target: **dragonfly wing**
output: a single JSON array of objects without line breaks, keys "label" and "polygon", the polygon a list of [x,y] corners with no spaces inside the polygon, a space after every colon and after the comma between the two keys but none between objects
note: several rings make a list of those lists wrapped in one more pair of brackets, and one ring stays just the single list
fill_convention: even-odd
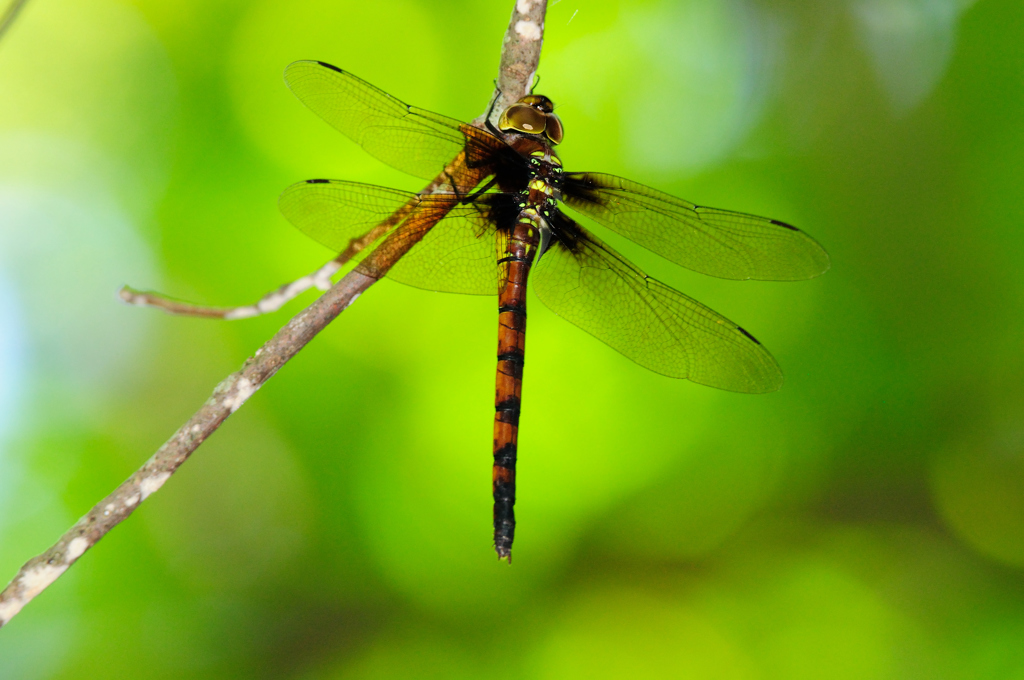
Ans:
[{"label": "dragonfly wing", "polygon": [[391,243],[382,246],[398,246],[403,237],[418,239],[416,245],[404,256],[400,258],[388,273],[389,277],[404,284],[432,291],[480,295],[497,295],[499,287],[496,250],[500,248],[498,232],[486,209],[477,204],[457,206],[433,228],[426,223],[396,234]]},{"label": "dragonfly wing", "polygon": [[318,61],[296,61],[285,69],[285,81],[296,96],[320,117],[361,146],[371,155],[399,170],[424,179],[434,179],[463,149],[467,151],[468,165],[475,167],[487,165],[495,153],[504,153],[508,145],[488,133],[448,117],[408,105],[348,72]]},{"label": "dragonfly wing", "polygon": [[398,248],[405,239],[414,239],[419,241],[386,272],[390,278],[405,284],[436,291],[472,294],[496,294],[495,233],[488,204],[463,204],[455,194],[423,195],[365,184],[335,180],[310,180],[292,185],[280,197],[279,205],[284,216],[302,232],[329,248],[339,252],[348,248],[353,239],[360,239],[379,226],[378,233],[369,242],[376,242],[386,235],[379,248]]},{"label": "dragonfly wing", "polygon": [[566,216],[557,213],[553,219],[558,233],[567,235],[551,245],[532,270],[530,281],[537,295],[552,311],[578,326],[644,367],[670,377],[685,378],[704,385],[738,392],[761,393],[777,390],[782,384],[782,374],[774,359],[762,345],[741,327],[696,301],[650,277]]},{"label": "dragonfly wing", "polygon": [[353,239],[361,238],[379,225],[386,225],[378,235],[382,235],[399,223],[400,219],[389,220],[392,216],[415,207],[419,198],[413,193],[358,183],[317,179],[297,183],[288,187],[279,197],[279,208],[288,221],[305,234],[328,248],[338,252],[345,250]]},{"label": "dragonfly wing", "polygon": [[813,278],[825,272],[830,266],[829,256],[814,239],[793,226],[772,219],[696,205],[627,179],[600,173],[566,173],[563,185],[564,203],[619,234],[679,265],[698,272],[727,279],[798,280]]}]

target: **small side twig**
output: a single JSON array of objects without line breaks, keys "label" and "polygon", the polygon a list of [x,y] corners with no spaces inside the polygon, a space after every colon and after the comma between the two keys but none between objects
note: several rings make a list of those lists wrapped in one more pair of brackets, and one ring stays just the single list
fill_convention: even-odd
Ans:
[{"label": "small side twig", "polygon": [[[0,594],[0,627],[6,624],[114,527],[131,515],[148,496],[157,491],[203,442],[289,360],[398,261],[444,214],[436,213],[419,219],[414,214],[395,230],[370,254],[359,268],[350,272],[305,310],[296,316],[245,363],[241,370],[229,376],[216,387],[207,402],[137,471],[108,496],[96,505],[44,553],[28,561]],[[529,91],[539,62],[546,0],[517,0],[503,44],[498,83],[500,98],[495,109],[500,110]],[[368,244],[374,239],[372,232],[366,236]]]},{"label": "small side twig", "polygon": [[6,32],[14,22],[20,12],[27,3],[28,0],[13,0],[0,16],[0,38],[2,38]]},{"label": "small side twig", "polygon": [[248,318],[277,311],[287,303],[305,291],[315,287],[321,290],[328,290],[332,284],[331,277],[339,271],[348,259],[340,256],[328,262],[314,272],[282,286],[277,290],[267,294],[254,304],[227,308],[202,306],[172,299],[159,293],[135,290],[129,286],[124,286],[118,293],[121,300],[129,304],[160,309],[170,314],[177,315],[230,320]]}]

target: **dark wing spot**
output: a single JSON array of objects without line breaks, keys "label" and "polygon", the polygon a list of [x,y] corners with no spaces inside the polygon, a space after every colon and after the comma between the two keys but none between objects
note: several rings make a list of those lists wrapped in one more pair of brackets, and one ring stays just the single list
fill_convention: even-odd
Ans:
[{"label": "dark wing spot", "polygon": [[551,211],[551,215],[547,218],[552,231],[552,243],[574,253],[578,251],[580,247],[580,241],[586,239],[579,225],[560,210],[556,209]]},{"label": "dark wing spot", "polygon": [[330,180],[326,179],[309,179],[311,180],[306,180],[306,183],[313,184],[319,184],[330,183]]},{"label": "dark wing spot", "polygon": [[770,222],[775,225],[779,226],[795,231],[800,231],[799,229],[791,225],[784,222],[772,219]]},{"label": "dark wing spot", "polygon": [[598,187],[591,178],[584,176],[570,174],[560,179],[559,185],[564,196],[569,197],[574,197],[586,202],[603,206],[605,202],[598,192]]},{"label": "dark wing spot", "polygon": [[344,73],[345,72],[341,69],[328,63],[320,61],[316,62],[322,66],[340,73]]},{"label": "dark wing spot", "polygon": [[735,328],[755,343],[759,345],[761,344],[756,338],[743,328],[739,326]]}]

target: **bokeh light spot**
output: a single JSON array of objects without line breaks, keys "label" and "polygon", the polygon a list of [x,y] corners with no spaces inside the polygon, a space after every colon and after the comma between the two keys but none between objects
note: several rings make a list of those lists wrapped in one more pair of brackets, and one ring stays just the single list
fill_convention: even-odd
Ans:
[{"label": "bokeh light spot", "polygon": [[709,680],[738,680],[758,677],[740,649],[727,635],[704,617],[669,598],[656,598],[644,593],[609,589],[593,589],[584,597],[569,603],[565,610],[554,622],[534,661],[540,677],[561,680],[605,678],[699,678]]},{"label": "bokeh light spot", "polygon": [[1017,567],[1024,567],[1024,426],[1019,425],[1002,430],[1002,436],[983,436],[951,445],[932,460],[931,486],[939,511],[949,527],[969,545],[983,554],[1000,562]]},{"label": "bokeh light spot", "polygon": [[[349,0],[303,0],[286,3],[268,0],[253,4],[237,28],[232,53],[226,68],[236,115],[251,139],[276,161],[305,177],[340,177],[365,180],[382,166],[307,109],[288,89],[281,76],[287,64],[300,59],[320,60],[340,67],[410,103],[427,107],[436,91],[439,50],[431,16],[415,3],[399,0],[389,4],[388,14],[403,17],[404,24],[416,29],[396,31],[391,24],[382,21],[375,5]],[[415,63],[415,68],[394,69],[392,63]],[[388,60],[379,59],[380,53],[388,53]]]},{"label": "bokeh light spot", "polygon": [[960,0],[856,0],[851,7],[863,41],[877,75],[894,110],[900,113],[910,110],[928,96],[943,76],[952,56],[955,39],[956,24],[961,4]]}]

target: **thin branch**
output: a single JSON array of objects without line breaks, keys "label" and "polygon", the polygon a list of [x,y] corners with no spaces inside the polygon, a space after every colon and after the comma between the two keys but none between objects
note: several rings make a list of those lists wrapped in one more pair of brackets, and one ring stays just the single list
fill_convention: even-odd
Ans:
[{"label": "thin branch", "polygon": [[[504,40],[496,87],[492,100],[497,96],[497,101],[490,106],[492,124],[496,125],[503,110],[530,92],[533,86],[539,63],[540,52],[543,40],[544,24],[547,0],[517,0]],[[487,112],[473,121],[475,125],[482,125]]]},{"label": "thin branch", "polygon": [[[398,259],[417,243],[445,213],[418,216],[414,208],[407,205],[378,228],[385,230],[404,219],[357,268],[346,275],[308,308],[295,317],[247,361],[240,370],[222,381],[199,411],[176,432],[143,466],[84,516],[47,551],[27,562],[0,595],[0,626],[5,625],[29,602],[43,591],[107,533],[133,513],[145,499],[160,488],[180,466],[218,427],[315,336],[393,266]],[[529,91],[539,60],[546,0],[518,0],[504,39],[498,85],[501,94],[495,110],[513,101]],[[466,172],[463,153],[446,171]],[[426,188],[432,192],[438,185],[436,181]]]},{"label": "thin branch", "polygon": [[0,17],[0,38],[2,38],[6,32],[14,22],[20,12],[28,0],[13,0]]},{"label": "thin branch", "polygon": [[328,290],[332,284],[331,277],[341,269],[347,260],[341,260],[340,256],[325,264],[314,272],[282,286],[277,290],[265,295],[255,304],[228,308],[202,306],[174,300],[159,293],[137,290],[125,285],[118,293],[120,299],[129,304],[160,309],[170,314],[177,315],[230,320],[248,318],[278,311],[282,306],[310,288]]}]

